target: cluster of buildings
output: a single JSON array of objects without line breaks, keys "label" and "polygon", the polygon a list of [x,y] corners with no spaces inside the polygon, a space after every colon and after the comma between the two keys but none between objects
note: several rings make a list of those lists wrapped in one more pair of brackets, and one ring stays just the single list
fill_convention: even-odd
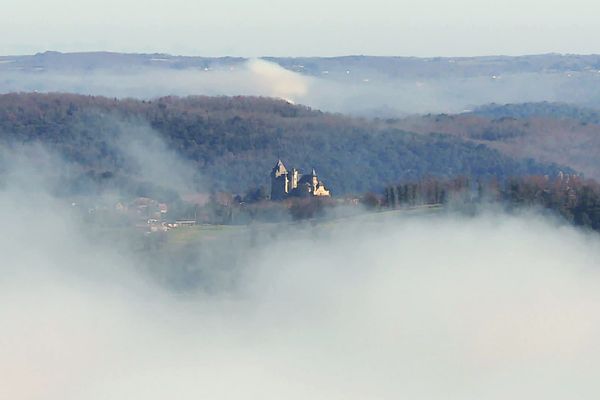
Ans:
[{"label": "cluster of buildings", "polygon": [[128,213],[143,219],[162,219],[162,216],[168,212],[168,205],[165,203],[161,203],[153,199],[145,197],[139,197],[129,203],[117,202],[115,206],[115,210],[122,213]]},{"label": "cluster of buildings", "polygon": [[[134,199],[117,201],[116,203],[92,204],[87,207],[88,214],[94,214],[100,218],[113,217],[122,224],[131,224],[148,232],[165,232],[175,228],[190,226],[200,223],[224,223],[233,219],[235,215],[243,220],[246,207],[242,202],[237,208],[235,197],[227,193],[214,193],[210,195],[204,194],[196,194],[192,196],[183,196],[182,200],[189,206],[183,214],[170,208],[169,204],[147,197],[139,197]],[[331,197],[330,191],[319,178],[313,168],[310,174],[301,174],[299,170],[295,168],[288,169],[279,159],[270,174],[271,182],[270,199],[275,202],[294,198]],[[283,208],[275,203],[270,205],[266,202],[256,206],[266,215],[280,212],[290,204],[282,204]],[[81,208],[81,204],[74,202],[71,206]],[[255,214],[249,212],[250,218],[254,218]],[[263,199],[269,198],[266,193]],[[175,219],[184,217],[189,219]],[[193,215],[189,214],[192,209]]]},{"label": "cluster of buildings", "polygon": [[331,197],[330,192],[319,179],[313,167],[311,174],[301,175],[299,170],[295,168],[287,169],[281,160],[278,160],[271,172],[271,200],[283,200],[290,197]]}]

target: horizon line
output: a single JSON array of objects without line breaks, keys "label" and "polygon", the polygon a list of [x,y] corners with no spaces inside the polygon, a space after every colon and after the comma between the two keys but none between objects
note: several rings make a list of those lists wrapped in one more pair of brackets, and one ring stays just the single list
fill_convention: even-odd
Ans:
[{"label": "horizon line", "polygon": [[104,54],[120,55],[155,56],[159,55],[163,56],[189,58],[210,58],[217,59],[228,58],[251,59],[288,58],[296,59],[311,58],[331,59],[336,58],[382,58],[433,59],[462,59],[485,58],[513,58],[534,57],[549,56],[570,57],[574,56],[587,57],[591,57],[600,56],[600,53],[570,53],[554,52],[528,53],[513,55],[498,53],[475,55],[436,55],[426,56],[404,55],[358,54],[360,53],[349,54],[327,55],[262,55],[258,56],[236,55],[229,54],[225,55],[180,54],[163,52],[136,52],[105,50],[63,51],[46,49],[33,53],[8,54],[0,55],[1,58],[12,57],[31,57],[50,54],[69,55]]}]

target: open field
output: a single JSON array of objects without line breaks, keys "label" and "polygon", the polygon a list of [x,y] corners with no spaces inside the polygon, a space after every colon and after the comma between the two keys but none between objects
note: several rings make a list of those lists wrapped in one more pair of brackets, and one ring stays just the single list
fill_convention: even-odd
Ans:
[{"label": "open field", "polygon": [[435,215],[443,211],[443,207],[439,205],[428,205],[417,207],[378,211],[361,211],[349,216],[336,217],[320,219],[314,219],[296,222],[292,221],[286,221],[278,223],[255,223],[248,225],[212,225],[206,224],[182,227],[170,230],[166,234],[166,244],[168,249],[176,251],[194,243],[208,244],[212,243],[216,244],[225,242],[232,243],[236,241],[252,240],[252,236],[259,237],[271,236],[286,232],[292,233],[296,229],[300,230],[312,227],[317,227],[322,230],[334,229],[344,223],[362,225],[374,225],[395,219],[408,218],[416,216]]}]

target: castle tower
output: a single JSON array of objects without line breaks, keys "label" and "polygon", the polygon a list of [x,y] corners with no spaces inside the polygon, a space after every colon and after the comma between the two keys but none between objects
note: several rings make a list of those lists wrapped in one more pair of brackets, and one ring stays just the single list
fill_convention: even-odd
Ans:
[{"label": "castle tower", "polygon": [[299,178],[300,178],[299,172],[296,168],[292,168],[288,175],[289,179],[289,183],[288,192],[292,191],[298,187]]},{"label": "castle tower", "polygon": [[271,200],[280,200],[285,199],[289,191],[289,185],[288,172],[282,161],[278,160],[271,172]]},{"label": "castle tower", "polygon": [[313,168],[311,173],[311,177],[312,193],[314,194],[316,191],[319,182],[315,169]]},{"label": "castle tower", "polygon": [[312,196],[325,197],[330,197],[331,195],[330,191],[326,188],[323,182],[319,180],[315,170],[313,167],[311,177],[312,192],[311,190]]}]

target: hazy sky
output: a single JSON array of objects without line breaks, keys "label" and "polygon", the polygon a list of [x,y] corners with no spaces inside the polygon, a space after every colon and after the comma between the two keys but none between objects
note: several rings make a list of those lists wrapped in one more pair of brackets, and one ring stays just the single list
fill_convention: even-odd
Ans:
[{"label": "hazy sky", "polygon": [[221,0],[215,1],[165,0],[1,0],[0,5],[0,54],[24,54],[47,50],[70,51],[106,50],[128,52],[162,52],[175,54],[260,56],[265,55],[336,55],[351,54],[432,56],[502,54],[512,55],[550,52],[573,53],[600,53],[600,26],[597,22],[600,6],[598,0],[494,0],[371,0],[367,1],[339,0]]}]

